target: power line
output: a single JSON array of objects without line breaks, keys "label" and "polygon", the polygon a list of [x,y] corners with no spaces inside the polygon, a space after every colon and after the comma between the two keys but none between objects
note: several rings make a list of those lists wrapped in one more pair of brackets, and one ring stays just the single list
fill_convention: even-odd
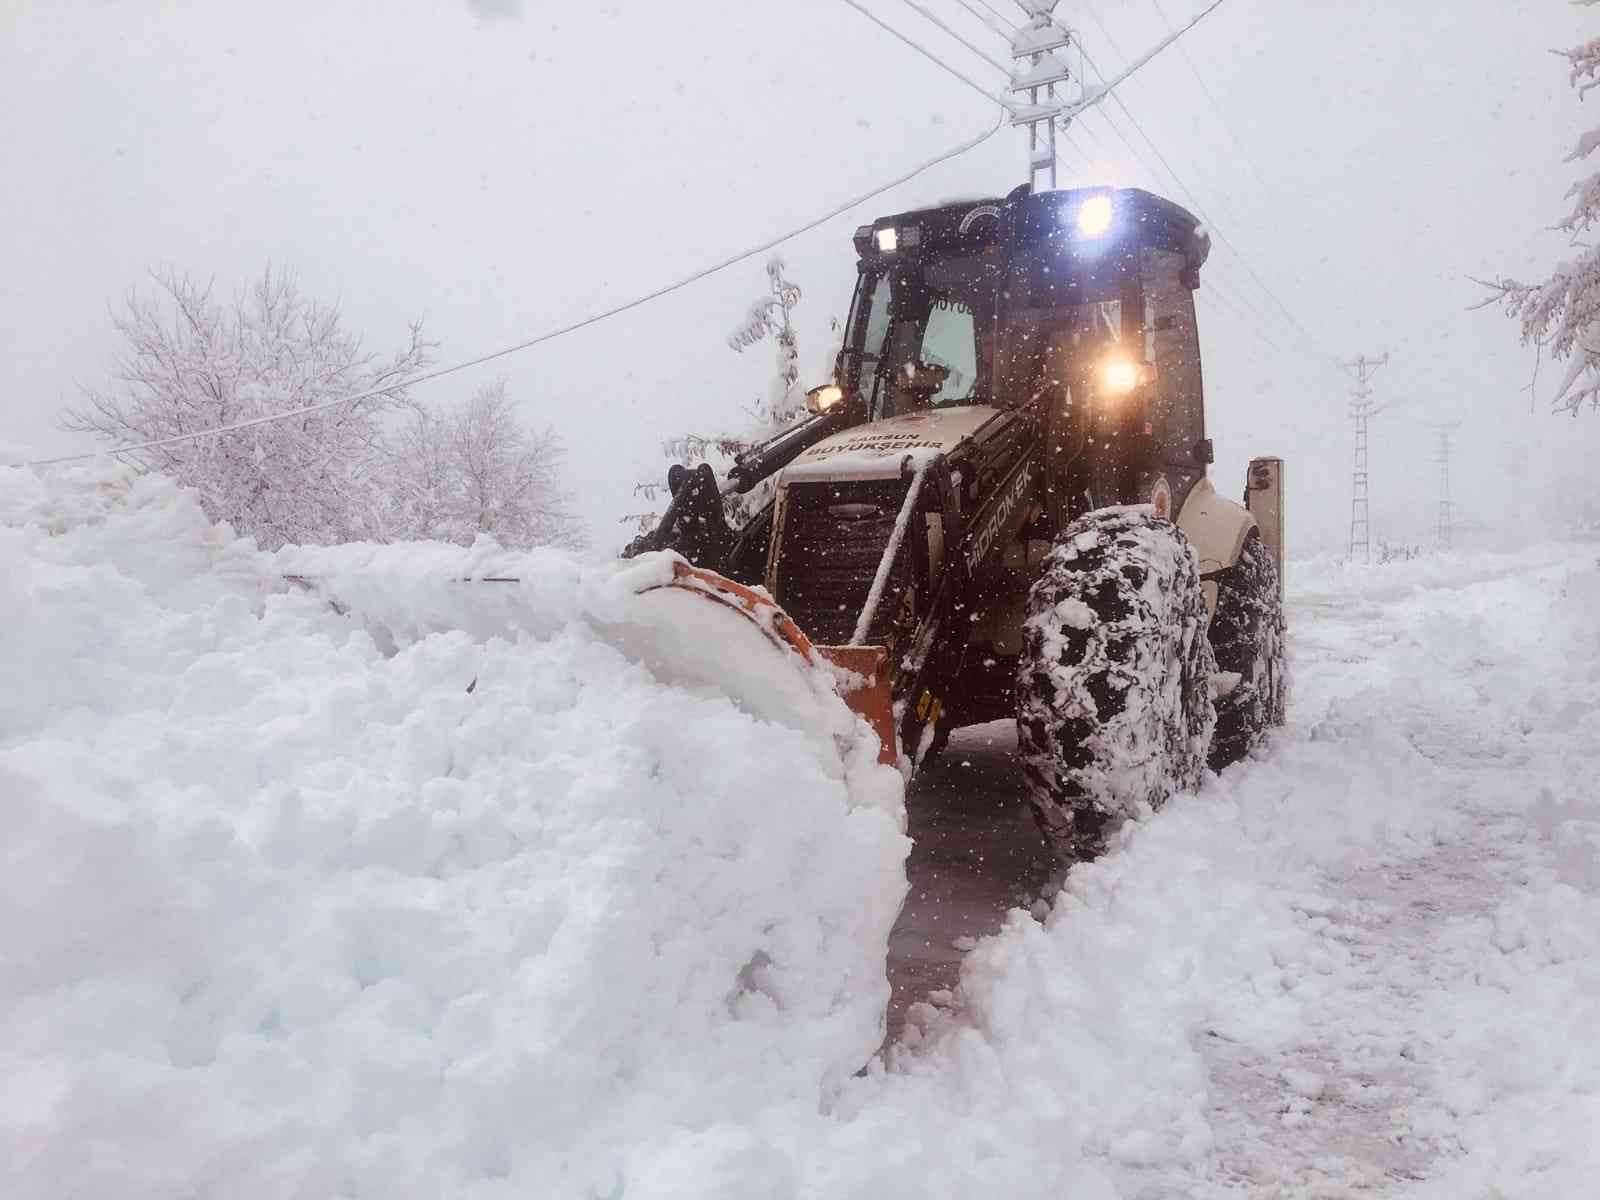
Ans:
[{"label": "power line", "polygon": [[[1110,96],[1169,175],[1193,204],[1196,213],[1215,232],[1218,239],[1235,257],[1246,272],[1289,322],[1322,357],[1333,363],[1334,358],[1319,347],[1316,339],[1258,274],[1248,260],[1222,229],[1204,210],[1194,193],[1145,131],[1119,94],[1112,92]],[[1080,45],[1080,52],[1092,71],[1104,81],[1104,75]]]},{"label": "power line", "polygon": [[985,28],[998,35],[1009,39],[1015,31],[1013,27],[1007,25],[992,8],[988,10],[993,16],[986,16],[968,0],[957,0],[958,4],[976,20],[983,24]]},{"label": "power line", "polygon": [[[1287,346],[1270,335],[1263,326],[1260,310],[1222,286],[1222,276],[1213,272],[1203,286],[1219,325],[1242,328],[1246,334],[1263,348],[1277,353],[1280,358],[1263,360],[1286,365],[1314,389],[1320,389],[1325,383],[1324,377],[1312,374],[1306,355]],[[1210,326],[1211,322],[1203,322],[1202,333]]]},{"label": "power line", "polygon": [[[1126,150],[1133,159],[1155,174],[1157,169],[1139,150],[1105,108],[1096,108],[1095,113]],[[1243,312],[1253,312],[1263,321],[1270,321],[1270,313],[1263,306],[1261,301],[1247,294],[1235,299],[1234,304]],[[1251,325],[1252,331],[1278,349],[1284,349],[1269,338],[1257,326]],[[1181,181],[1174,175],[1174,179],[1182,186]],[[1214,289],[1218,286],[1213,283],[1210,287]]]},{"label": "power line", "polygon": [[[1222,307],[1240,320],[1252,336],[1297,363],[1303,363],[1304,357],[1284,346],[1268,335],[1260,322],[1268,317],[1267,310],[1263,309],[1259,301],[1248,296],[1232,297],[1222,289],[1218,280],[1214,278],[1208,288],[1222,303]],[[1133,159],[1150,168],[1150,164],[1139,151],[1104,107],[1095,106],[1094,111],[1125,148]],[[1193,199],[1193,192],[1187,186],[1143,130],[1121,99],[1111,92],[1112,97],[1117,100],[1125,113],[1166,169],[1169,176]],[[1080,155],[1086,154],[1084,148],[1072,135],[1075,124],[1085,133],[1094,138],[1096,144],[1103,148],[1104,144],[1091,126],[1083,121],[1066,125],[1063,131]],[[1218,232],[1219,238],[1263,290],[1268,290],[1237,249],[1223,237],[1219,227]],[[1089,12],[1107,41],[1118,54],[1125,58],[1113,37],[1091,8]],[[1084,61],[1106,85],[1106,77],[1089,58],[1083,50],[1081,38],[1076,44]],[[1286,314],[1302,336],[1308,336],[1302,326],[1285,310]],[[985,2],[984,6],[998,18],[999,14]],[[973,11],[966,0],[959,0],[969,12]],[[1167,20],[1169,32],[1175,32],[1169,19]],[[1025,13],[1030,11],[1018,1]],[[1193,201],[1197,211],[1200,207],[1197,201]],[[1189,57],[1184,50],[1185,58]],[[1252,319],[1252,313],[1257,319]]]},{"label": "power line", "polygon": [[[1271,337],[1261,325],[1268,317],[1258,301],[1232,295],[1221,286],[1220,277],[1213,277],[1206,290],[1218,299],[1224,312],[1236,319],[1252,337],[1298,364],[1304,365],[1304,355],[1298,353]],[[1062,134],[1082,159],[1086,160],[1093,156],[1076,135],[1085,135],[1093,140],[1096,153],[1107,156],[1111,153],[1092,125],[1080,120],[1069,123],[1061,130]],[[1097,106],[1092,110],[1115,136],[1134,160],[1144,162],[1143,157],[1106,110]]]},{"label": "power line", "polygon": [[[1180,43],[1179,51],[1233,147],[1257,181],[1264,189],[1268,186],[1241,142],[1195,62]],[[1163,22],[1170,30],[1174,25],[1159,0],[1150,0]]]},{"label": "power line", "polygon": [[972,89],[992,102],[1000,102],[999,96],[990,92],[958,69],[953,67],[854,0],[842,0],[842,2],[887,32],[896,39],[931,61]]},{"label": "power line", "polygon": [[[961,35],[916,0],[903,0],[907,5],[939,29],[958,41],[1005,77],[1009,85],[1013,75],[1012,71]],[[1086,156],[1082,144],[1070,133],[1070,121],[1062,124],[1060,132],[1080,156]],[[1055,117],[1047,118],[1051,123],[1051,181],[1053,186],[1055,179],[1054,154]],[[963,6],[981,21],[981,16],[967,4]],[[1038,136],[1030,122],[1030,141]],[[997,34],[1002,32],[984,22],[990,31]],[[1051,86],[1048,93],[1053,97],[1055,89]],[[1037,89],[1033,90],[1033,97],[1037,102]]]},{"label": "power line", "polygon": [[[1223,301],[1226,309],[1233,312],[1246,326],[1252,335],[1270,347],[1288,356],[1297,363],[1303,361],[1303,356],[1297,355],[1270,337],[1256,320],[1252,320],[1250,314],[1254,313],[1258,318],[1266,319],[1268,315],[1259,302],[1246,296],[1231,298],[1221,289],[1219,282],[1214,281],[1208,288]],[[1151,166],[1104,107],[1094,106],[1093,110],[1121,143],[1132,158],[1149,168]],[[1103,151],[1104,144],[1091,126],[1084,122],[1068,123],[1062,131],[1070,143],[1079,154],[1087,157],[1084,147],[1073,135],[1075,125],[1083,132],[1094,138],[1096,145],[1101,146]],[[1168,173],[1181,188],[1193,198],[1193,192],[1183,182],[1140,127],[1140,134],[1161,159],[1162,165],[1166,167]],[[1088,58],[1083,51],[1081,39],[1076,43],[1084,60],[1101,80],[1102,85],[1106,85],[1106,77]],[[1121,54],[1113,38],[1095,13],[1091,9],[1090,14],[1096,21],[1109,44]],[[1229,243],[1228,248],[1248,271],[1249,267],[1238,250]],[[1113,91],[1111,94],[1124,109],[1130,120],[1137,126],[1137,122]],[[959,0],[969,12],[973,11],[970,5],[964,0]],[[1176,32],[1168,20],[1169,32]],[[991,5],[985,4],[991,13],[995,12]],[[1194,205],[1199,208],[1197,200]],[[1025,12],[1029,10],[1022,6]],[[1219,241],[1221,236],[1219,228]]]},{"label": "power line", "polygon": [[1096,24],[1107,43],[1119,58],[1126,59],[1127,55],[1121,50],[1119,45],[1096,11],[1088,1],[1084,0],[1083,7],[1090,17]]},{"label": "power line", "polygon": [[1004,126],[1005,116],[1003,109],[993,125],[976,137],[964,141],[870,191],[857,196],[794,229],[631,300],[508,347],[418,375],[397,383],[316,404],[193,432],[91,452],[30,461],[27,467],[41,467],[147,450],[233,432],[281,420],[296,419],[451,375],[531,348],[614,317],[700,281],[716,273],[760,255],[912,179],[930,169],[971,150],[991,138]]},{"label": "power line", "polygon": [[[1275,348],[1294,355],[1297,361],[1304,361],[1304,352],[1290,351],[1266,334],[1263,326],[1273,325],[1275,315],[1262,298],[1247,286],[1232,300],[1242,315],[1248,315],[1253,319],[1252,330]],[[1158,172],[1157,166],[1141,153],[1108,112],[1102,111],[1099,116],[1133,158],[1144,166],[1155,176]],[[1208,287],[1218,290],[1220,277],[1215,272],[1220,271],[1223,260],[1219,256]],[[1243,266],[1243,261],[1230,245],[1226,247]]]},{"label": "power line", "polygon": [[[1087,125],[1080,121],[1070,121],[1059,128],[1061,134],[1083,159],[1091,158],[1091,153],[1074,134],[1082,133],[1092,138],[1100,153],[1105,153],[1099,139]],[[989,24],[972,6],[967,0],[958,0],[962,7],[979,20]],[[996,61],[983,54],[986,60],[1010,80],[1012,72]],[[1104,110],[1097,105],[1083,112],[1093,111],[1105,118]],[[1010,34],[1002,34],[1000,30],[994,28],[993,32],[1009,38]],[[985,4],[985,8],[994,13],[993,7]],[[995,18],[1002,20],[997,12]],[[913,7],[921,7],[913,3]]]},{"label": "power line", "polygon": [[[1190,73],[1201,90],[1237,157],[1242,160],[1258,184],[1265,190],[1270,188],[1246,150],[1194,60],[1181,43],[1178,48]],[[1150,0],[1161,20],[1170,31],[1175,26],[1159,0]],[[1115,44],[1104,23],[1091,8],[1090,15],[1115,49]],[[1261,282],[1240,255],[1241,263],[1257,282]],[[1280,308],[1284,307],[1263,283],[1263,288]],[[1295,321],[1296,329],[1304,336],[1310,337],[1299,323]],[[1237,255],[1238,251],[1228,242],[1228,247]],[[1324,358],[1331,357],[1324,351],[1319,351]],[[1294,320],[1285,307],[1285,315]],[[1316,343],[1311,341],[1312,348],[1316,350]]]},{"label": "power line", "polygon": [[[1193,191],[1177,172],[1165,155],[1153,141],[1119,95],[1113,93],[1111,97],[1121,111],[1170,177],[1186,195],[1198,215],[1217,233],[1218,239],[1234,253],[1264,291],[1270,292],[1253,273],[1242,255],[1222,231],[1220,227],[1203,209]],[[1084,59],[1097,76],[1104,80],[1105,76],[1085,52]],[[1285,315],[1299,328],[1298,322],[1283,308]]]},{"label": "power line", "polygon": [[[1194,192],[1182,179],[1146,132],[1119,95],[1113,93],[1112,98],[1171,177],[1194,205],[1196,213],[1214,229],[1220,242],[1237,258],[1240,264],[1282,314],[1323,358],[1331,362],[1335,360],[1334,356],[1318,346],[1317,340],[1267,285],[1217,223],[1204,212]],[[1119,57],[1127,58],[1094,7],[1085,1],[1084,8],[1112,49]],[[1105,76],[1079,45],[1080,52],[1092,71],[1104,82]]]},{"label": "power line", "polygon": [[992,58],[958,31],[954,29],[916,0],[902,0],[905,4],[970,51],[1004,73],[1008,73],[1006,68],[997,60]]},{"label": "power line", "polygon": [[[1112,118],[1110,113],[1103,108],[1096,109],[1096,114],[1111,132],[1123,145],[1133,159],[1148,167],[1148,161],[1134,146],[1132,142]],[[1152,175],[1156,173],[1154,169],[1150,167]]]},{"label": "power line", "polygon": [[[1187,50],[1180,42],[1178,48],[1202,90],[1211,104],[1229,139],[1234,145],[1239,157],[1244,158],[1247,165],[1263,188],[1268,187],[1242,149],[1230,126]],[[1084,0],[1084,8],[1099,30],[1114,53],[1123,58],[1127,57],[1112,34],[1108,26],[1088,0]],[[1173,23],[1157,0],[1151,0],[1157,12],[1170,31],[1174,29]]]},{"label": "power line", "polygon": [[[978,0],[978,3],[1006,28],[1013,34],[1017,27],[1012,24],[986,0]],[[970,7],[965,0],[960,0],[964,7]]]},{"label": "power line", "polygon": [[[1121,99],[1113,94],[1129,119],[1166,169],[1168,174],[1189,197],[1198,212],[1200,208],[1192,190],[1182,180],[1144,132]],[[1095,112],[1126,149],[1131,157],[1156,173],[1151,165],[1140,152],[1104,107],[1096,107]],[[1092,9],[1088,9],[1090,15],[1095,21],[1107,41],[1120,56],[1125,57],[1104,25]],[[1106,77],[1086,54],[1080,41],[1078,45],[1079,52],[1085,62],[1104,83]],[[1243,262],[1241,254],[1228,242],[1226,247]],[[1224,240],[1218,228],[1219,240]],[[1209,224],[1216,224],[1208,219]]]},{"label": "power line", "polygon": [[[1271,323],[1271,315],[1259,298],[1247,291],[1238,295],[1229,292],[1222,284],[1223,276],[1216,273],[1217,267],[1207,278],[1206,291],[1219,302],[1219,309],[1242,325],[1249,335],[1265,346],[1285,356],[1286,360],[1304,371],[1307,362],[1306,355],[1287,346],[1270,335],[1267,330]],[[1094,110],[1108,132],[1115,136],[1130,157],[1154,173],[1154,168],[1133,144],[1109,113],[1101,107]],[[1100,154],[1110,157],[1115,154],[1104,131],[1085,121],[1075,121],[1066,131],[1070,141],[1073,131],[1089,136]],[[1316,378],[1307,370],[1305,376],[1309,383]],[[1074,140],[1073,144],[1082,155],[1084,148]]]},{"label": "power line", "polygon": [[1078,140],[1075,135],[1073,127],[1069,124],[1061,129],[1061,134],[1084,161],[1092,156]]}]

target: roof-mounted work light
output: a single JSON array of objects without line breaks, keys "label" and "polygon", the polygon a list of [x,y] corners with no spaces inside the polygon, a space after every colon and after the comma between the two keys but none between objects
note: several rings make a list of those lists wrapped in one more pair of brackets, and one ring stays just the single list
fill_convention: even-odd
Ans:
[{"label": "roof-mounted work light", "polygon": [[893,253],[901,249],[913,249],[920,244],[920,227],[913,225],[901,227],[886,227],[876,230],[875,239],[877,248],[880,253]]},{"label": "roof-mounted work light", "polygon": [[1113,218],[1113,205],[1109,195],[1097,194],[1084,199],[1072,214],[1073,224],[1079,236],[1090,239],[1102,237],[1110,230]]}]

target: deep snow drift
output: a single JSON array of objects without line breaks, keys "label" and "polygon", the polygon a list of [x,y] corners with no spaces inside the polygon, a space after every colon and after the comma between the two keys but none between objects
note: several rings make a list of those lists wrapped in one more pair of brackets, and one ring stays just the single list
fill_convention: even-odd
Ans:
[{"label": "deep snow drift", "polygon": [[[705,1131],[769,1105],[815,1110],[877,1047],[886,995],[884,948],[902,893],[899,775],[874,763],[878,746],[831,693],[815,694],[743,620],[680,596],[635,595],[665,563],[582,570],[564,555],[482,555],[436,545],[262,554],[206,524],[192,500],[162,478],[80,474],[64,482],[0,471],[0,664],[12,684],[0,696],[0,1178],[5,1196],[610,1195],[704,1150]],[[768,700],[758,714],[671,671],[687,619],[745,665]],[[281,572],[318,573],[350,616],[282,582]],[[526,584],[451,584],[466,575],[523,576]]]},{"label": "deep snow drift", "polygon": [[[842,709],[713,615],[634,594],[660,563],[583,569],[567,558],[410,547],[260,554],[214,529],[164,480],[0,471],[0,666],[18,685],[0,694],[0,1185],[6,1195],[1084,1197],[1248,1194],[1585,1196],[1600,1166],[1600,801],[1600,566],[1593,546],[1443,558],[1366,571],[1291,568],[1291,722],[1263,752],[1123,832],[1105,859],[1073,870],[1043,922],[1019,909],[968,955],[951,1002],[913,1010],[905,1039],[858,1077],[883,1013],[885,944],[904,886],[899,784]],[[746,669],[728,694],[707,685],[707,642]],[[317,576],[320,593],[285,587],[284,572]],[[521,584],[450,584],[490,573]]]}]

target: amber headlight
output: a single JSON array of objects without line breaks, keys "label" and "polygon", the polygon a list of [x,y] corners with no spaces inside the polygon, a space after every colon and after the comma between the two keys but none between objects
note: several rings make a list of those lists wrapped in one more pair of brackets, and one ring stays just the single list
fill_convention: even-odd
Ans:
[{"label": "amber headlight", "polygon": [[1096,371],[1096,381],[1102,395],[1113,397],[1125,396],[1140,386],[1153,380],[1155,376],[1154,367],[1119,354],[1114,354],[1102,360]]},{"label": "amber headlight", "polygon": [[828,412],[842,402],[844,395],[842,388],[835,384],[826,384],[809,390],[806,395],[806,407],[814,413]]}]

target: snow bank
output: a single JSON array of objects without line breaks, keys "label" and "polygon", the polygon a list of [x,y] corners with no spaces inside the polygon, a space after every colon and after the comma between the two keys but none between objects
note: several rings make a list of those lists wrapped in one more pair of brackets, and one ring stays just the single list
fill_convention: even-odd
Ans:
[{"label": "snow bank", "polygon": [[1290,590],[1296,594],[1381,599],[1432,588],[1458,588],[1496,579],[1522,576],[1572,561],[1586,552],[1586,543],[1553,541],[1519,545],[1512,549],[1467,549],[1429,553],[1385,563],[1353,563],[1340,554],[1326,553],[1290,560],[1285,571]]},{"label": "snow bank", "polygon": [[0,439],[0,466],[19,465],[46,457],[33,446],[10,437]]},{"label": "snow bank", "polygon": [[[1511,1198],[1591,1195],[1600,1169],[1600,1050],[1600,783],[1600,584],[1600,546],[1590,546],[1579,569],[1528,571],[1517,578],[1472,588],[1479,625],[1457,642],[1456,655],[1480,660],[1466,700],[1503,706],[1504,724],[1479,752],[1504,759],[1516,774],[1508,787],[1479,777],[1466,785],[1484,809],[1499,816],[1493,825],[1506,887],[1478,913],[1450,921],[1438,939],[1449,969],[1425,1001],[1425,1024],[1437,1033],[1421,1053],[1439,1096],[1429,1116],[1459,1149],[1416,1194],[1428,1197],[1491,1195]],[[1514,630],[1522,671],[1486,670],[1483,628]]]},{"label": "snow bank", "polygon": [[1123,829],[1103,860],[1071,870],[1043,922],[1020,910],[966,958],[957,1008],[917,1007],[906,1042],[856,1076],[878,1039],[887,934],[903,890],[898,778],[819,680],[790,670],[751,626],[687,597],[638,590],[662,579],[663,560],[589,569],[566,557],[414,545],[261,553],[215,528],[168,482],[116,472],[51,477],[0,469],[0,665],[18,685],[0,694],[0,1190],[9,1195],[451,1196],[871,1198],[1348,1194],[1421,1177],[1417,1195],[1580,1195],[1592,1190],[1600,1081],[1600,798],[1600,575],[1594,551],[1567,546],[1355,572],[1291,573],[1291,722],[1260,755]]},{"label": "snow bank", "polygon": [[916,1012],[921,1031],[874,1077],[853,1082],[843,1106],[853,1120],[819,1132],[830,1152],[811,1155],[800,1194],[867,1196],[1349,1195],[1427,1174],[1419,1195],[1580,1195],[1592,1190],[1600,1065],[1596,1042],[1600,817],[1593,781],[1600,769],[1600,629],[1584,617],[1600,604],[1596,551],[1568,546],[1428,564],[1407,581],[1365,573],[1330,574],[1291,597],[1291,634],[1297,692],[1289,724],[1262,753],[1124,830],[1099,862],[1073,868],[1043,923],[1018,910],[963,963],[960,1009]]},{"label": "snow bank", "polygon": [[[0,1176],[6,1196],[637,1195],[673,1177],[741,1186],[777,1153],[733,1129],[784,1111],[816,1115],[877,1046],[885,999],[884,948],[904,888],[899,775],[878,765],[871,733],[738,617],[639,590],[663,564],[586,568],[559,554],[506,556],[487,549],[353,547],[267,556],[205,521],[192,499],[161,478],[102,469],[47,477],[0,469],[0,665],[17,685],[0,693]],[[746,703],[708,685],[705,657],[739,660]],[[286,586],[283,573],[318,574],[317,591]],[[519,583],[453,583],[492,574]]]}]

